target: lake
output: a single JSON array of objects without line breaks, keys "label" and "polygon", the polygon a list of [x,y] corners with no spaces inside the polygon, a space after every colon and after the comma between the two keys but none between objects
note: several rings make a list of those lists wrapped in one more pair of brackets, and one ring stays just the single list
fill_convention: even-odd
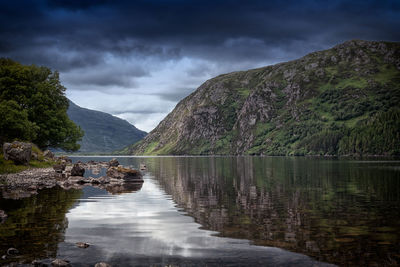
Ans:
[{"label": "lake", "polygon": [[[21,253],[17,261],[27,263],[35,259],[61,258],[70,260],[73,266],[92,266],[97,262],[104,261],[116,266],[321,266],[332,264],[346,266],[387,266],[400,264],[400,160],[347,160],[289,157],[118,157],[119,162],[124,165],[137,167],[142,163],[147,165],[142,186],[132,185],[103,189],[87,186],[82,189],[65,190],[59,187],[41,190],[39,194],[17,200],[0,198],[0,206],[9,216],[0,226],[0,257],[10,247],[16,247]],[[70,157],[75,161],[108,161],[112,157]],[[75,242],[89,242],[91,247],[85,249],[77,248]]]}]

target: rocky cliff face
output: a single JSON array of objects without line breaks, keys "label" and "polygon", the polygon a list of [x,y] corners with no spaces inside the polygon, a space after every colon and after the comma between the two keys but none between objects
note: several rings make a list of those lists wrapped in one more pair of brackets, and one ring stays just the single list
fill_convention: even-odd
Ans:
[{"label": "rocky cliff face", "polygon": [[90,153],[106,153],[121,149],[128,145],[141,139],[146,135],[146,132],[140,130],[126,121],[106,113],[93,110],[86,109],[78,106],[71,101],[70,100],[67,113],[69,117],[73,122],[81,127],[85,134],[81,142],[79,142],[81,145],[79,152]]},{"label": "rocky cliff face", "polygon": [[[263,68],[225,74],[206,81],[197,90],[177,104],[176,108],[149,134],[140,142],[126,148],[124,152],[130,154],[266,154],[270,155],[345,154],[363,153],[372,154],[399,153],[396,134],[399,130],[400,77],[400,44],[396,43],[353,40],[336,46],[332,49],[312,53],[300,59]],[[376,125],[385,124],[388,120],[390,124],[386,132],[379,134]],[[391,141],[379,140],[372,144],[368,143],[380,136],[387,136]],[[385,147],[379,150],[378,146]]]}]

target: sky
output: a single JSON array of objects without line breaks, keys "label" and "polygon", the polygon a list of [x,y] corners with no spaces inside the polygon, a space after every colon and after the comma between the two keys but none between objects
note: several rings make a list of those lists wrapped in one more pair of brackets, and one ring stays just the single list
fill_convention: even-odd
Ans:
[{"label": "sky", "polygon": [[282,0],[271,1],[265,0],[205,0],[201,1],[179,0],[83,0],[79,1],[55,0],[0,0],[0,57],[7,57],[25,64],[43,65],[60,72],[61,83],[67,88],[66,96],[80,106],[106,112],[127,120],[141,130],[150,131],[183,99],[208,79],[223,73],[260,67],[295,59],[313,51],[327,49],[350,39],[400,41],[400,0],[357,0],[349,1],[333,0],[329,1],[307,0],[288,1]]}]

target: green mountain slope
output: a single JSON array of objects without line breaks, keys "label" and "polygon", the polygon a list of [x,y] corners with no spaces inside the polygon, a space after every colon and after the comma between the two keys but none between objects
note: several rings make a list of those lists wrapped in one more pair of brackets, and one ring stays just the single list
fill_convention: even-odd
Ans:
[{"label": "green mountain slope", "polygon": [[67,113],[69,117],[73,122],[81,127],[85,134],[81,142],[80,141],[81,147],[79,152],[90,153],[100,152],[103,153],[122,149],[128,145],[141,139],[146,135],[146,132],[139,130],[135,127],[126,121],[106,113],[87,109],[78,106],[70,101]]},{"label": "green mountain slope", "polygon": [[352,40],[336,46],[331,49],[312,53],[300,59],[263,68],[225,74],[207,81],[194,92],[180,102],[170,114],[150,133],[140,142],[124,149],[124,153],[131,154],[245,154],[294,155],[317,154],[321,155],[354,154],[400,154],[400,43]]}]

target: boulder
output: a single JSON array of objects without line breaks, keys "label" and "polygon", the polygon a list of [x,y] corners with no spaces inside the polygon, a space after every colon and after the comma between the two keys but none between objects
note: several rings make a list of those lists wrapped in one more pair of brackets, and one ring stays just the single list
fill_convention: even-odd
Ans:
[{"label": "boulder", "polygon": [[110,160],[108,165],[110,166],[108,167],[118,167],[119,165],[119,163],[117,159],[116,158],[112,158],[114,159]]},{"label": "boulder", "polygon": [[111,265],[107,263],[103,262],[98,262],[100,263],[96,263],[95,266],[96,267],[111,267]]},{"label": "boulder", "polygon": [[71,176],[84,176],[85,170],[79,163],[78,163],[74,164],[74,165],[71,170]]},{"label": "boulder", "polygon": [[140,172],[136,170],[122,167],[109,167],[107,171],[107,175],[108,177],[126,182],[143,182],[142,176]]},{"label": "boulder", "polygon": [[4,143],[3,148],[4,159],[7,160],[11,160],[15,162],[17,164],[23,164],[28,165],[31,158],[32,152],[32,145],[31,143],[27,143],[16,141],[15,141],[11,143]]},{"label": "boulder", "polygon": [[58,173],[62,173],[65,169],[66,167],[66,163],[64,162],[63,162],[53,165],[53,169]]}]

